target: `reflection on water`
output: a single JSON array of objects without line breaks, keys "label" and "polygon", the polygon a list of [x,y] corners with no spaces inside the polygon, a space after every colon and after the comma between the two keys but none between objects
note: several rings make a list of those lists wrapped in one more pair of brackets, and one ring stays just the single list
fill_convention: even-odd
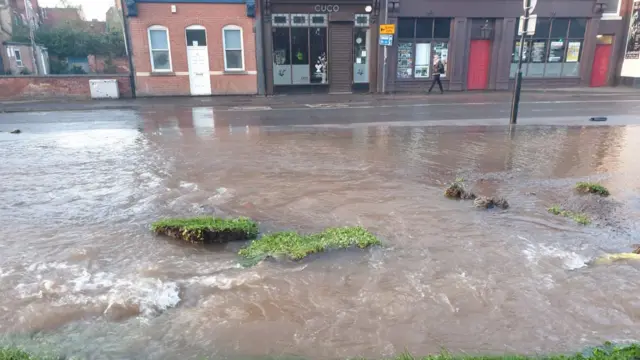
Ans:
[{"label": "reflection on water", "polygon": [[[197,355],[218,356],[299,354],[310,358],[377,357],[407,350],[418,353],[437,352],[443,346],[455,351],[520,352],[563,351],[610,340],[628,340],[640,331],[640,268],[632,263],[591,267],[587,262],[604,251],[626,251],[637,238],[639,170],[635,164],[639,127],[520,127],[509,133],[508,127],[411,127],[377,126],[284,128],[259,126],[258,116],[196,108],[171,112],[122,113],[115,124],[45,124],[19,137],[0,134],[0,182],[0,215],[9,225],[0,246],[0,330],[8,340],[39,347],[46,343],[65,353],[77,353],[96,358],[190,358]],[[239,268],[233,252],[239,245],[207,249],[152,237],[147,225],[158,217],[201,214],[247,215],[260,221],[263,230],[296,229],[309,232],[328,226],[362,224],[384,239],[385,247],[359,252],[338,252],[304,263],[264,263],[249,269]],[[574,182],[586,179],[600,180],[614,193],[618,230],[604,226],[580,227],[546,212],[547,205],[568,199]],[[442,196],[443,184],[462,176],[481,195],[501,194],[513,205],[507,212],[475,210],[468,202],[449,201]]]}]

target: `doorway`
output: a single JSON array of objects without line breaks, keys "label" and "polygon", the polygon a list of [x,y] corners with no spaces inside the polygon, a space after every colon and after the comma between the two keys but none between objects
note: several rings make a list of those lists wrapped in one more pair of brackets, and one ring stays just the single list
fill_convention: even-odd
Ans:
[{"label": "doorway", "polygon": [[207,43],[206,30],[203,26],[197,25],[193,25],[186,28],[187,52],[187,56],[190,87],[190,91],[191,95],[195,96],[212,95],[209,62],[209,57]]},{"label": "doorway", "polygon": [[608,73],[611,53],[613,40],[613,36],[598,35],[591,76],[590,87],[600,87],[608,85]]},{"label": "doorway", "polygon": [[488,81],[490,66],[491,40],[471,40],[470,46],[467,81],[467,90],[484,90],[488,88]]},{"label": "doorway", "polygon": [[330,88],[330,93],[351,93],[352,91],[353,50],[352,42],[353,40],[353,22],[332,22],[329,26],[329,54],[328,69]]}]

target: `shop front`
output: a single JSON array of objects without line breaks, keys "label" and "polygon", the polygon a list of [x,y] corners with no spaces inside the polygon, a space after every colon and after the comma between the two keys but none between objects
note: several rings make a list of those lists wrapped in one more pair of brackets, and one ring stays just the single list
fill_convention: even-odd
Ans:
[{"label": "shop front", "polygon": [[349,93],[356,91],[370,91],[372,80],[376,78],[376,64],[370,60],[375,59],[377,52],[377,30],[374,17],[375,11],[374,1],[367,0],[345,3],[301,3],[286,1],[280,2],[276,0],[265,3],[264,42],[267,94],[292,92]]},{"label": "shop front", "polygon": [[[482,0],[462,0],[453,7],[448,0],[399,0],[399,5],[389,11],[389,22],[396,24],[398,30],[395,44],[390,49],[388,63],[387,90],[395,92],[427,90],[430,86],[434,61],[442,61],[445,66],[445,73],[441,77],[445,90],[506,90],[513,86],[516,72],[520,39],[518,35],[519,16],[523,14],[522,1]],[[537,16],[536,33],[525,38],[523,60],[523,86],[589,86],[601,13],[597,12],[596,1],[549,0],[539,1],[534,12]]]}]

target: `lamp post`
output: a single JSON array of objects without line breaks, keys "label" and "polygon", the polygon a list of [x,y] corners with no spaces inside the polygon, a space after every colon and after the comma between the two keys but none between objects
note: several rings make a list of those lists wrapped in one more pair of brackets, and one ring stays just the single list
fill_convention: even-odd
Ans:
[{"label": "lamp post", "polygon": [[522,80],[522,59],[524,51],[524,46],[525,36],[527,32],[530,17],[533,6],[532,5],[532,0],[524,0],[524,14],[522,24],[522,33],[520,39],[518,54],[518,62],[514,92],[512,100],[510,120],[510,124],[516,124],[518,115]]}]

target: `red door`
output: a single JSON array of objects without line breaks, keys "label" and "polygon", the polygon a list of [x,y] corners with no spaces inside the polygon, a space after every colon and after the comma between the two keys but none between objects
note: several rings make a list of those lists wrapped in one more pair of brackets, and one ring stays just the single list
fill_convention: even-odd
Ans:
[{"label": "red door", "polygon": [[590,86],[593,87],[599,87],[607,85],[607,77],[609,66],[609,61],[611,53],[611,44],[597,44],[596,47],[592,70]]},{"label": "red door", "polygon": [[467,90],[478,90],[487,89],[488,85],[488,79],[490,64],[491,40],[471,40],[470,46],[468,71],[467,86]]}]

